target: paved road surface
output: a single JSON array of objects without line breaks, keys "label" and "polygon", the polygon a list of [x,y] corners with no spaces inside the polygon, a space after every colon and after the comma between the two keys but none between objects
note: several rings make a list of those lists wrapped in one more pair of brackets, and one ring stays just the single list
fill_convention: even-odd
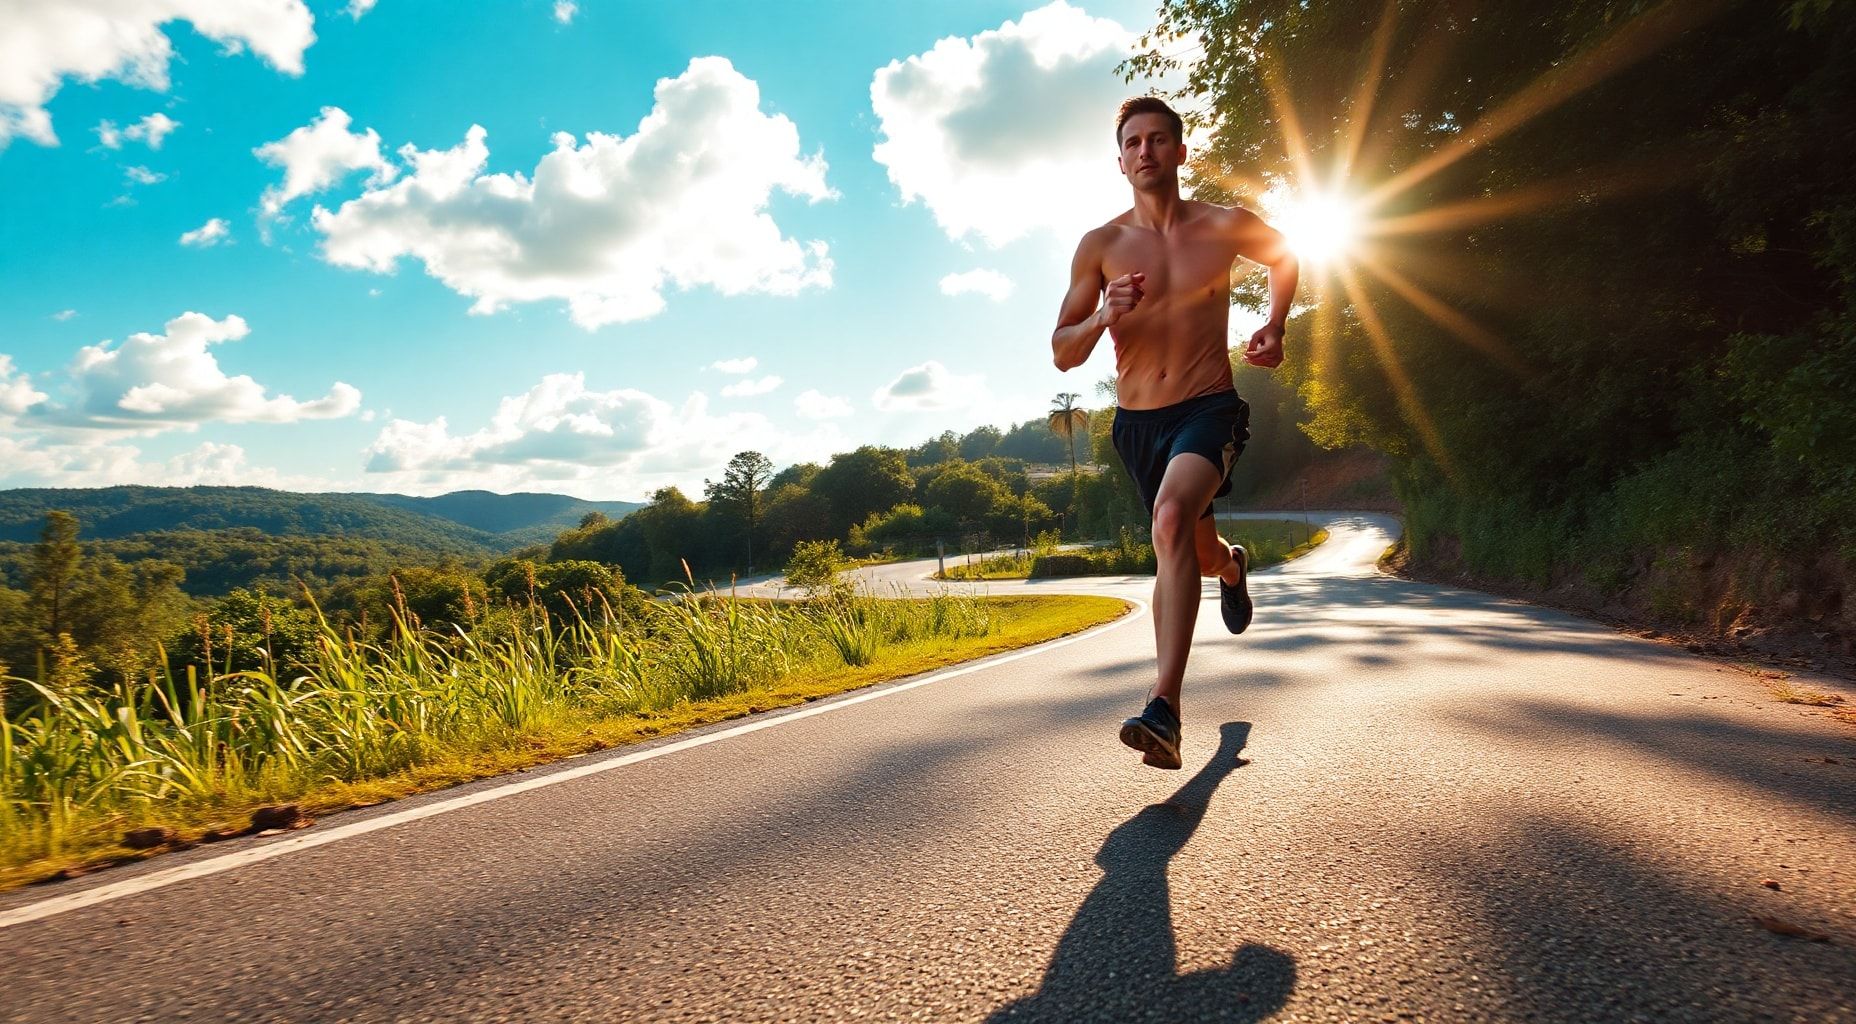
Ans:
[{"label": "paved road surface", "polygon": [[[1219,1020],[1856,1021],[1856,733],[1807,710],[1773,702],[1744,674],[1553,611],[1381,576],[1371,566],[1397,524],[1378,516],[1338,517],[1324,549],[1253,579],[1260,606],[1251,632],[1231,638],[1206,601],[1185,692],[1186,771],[1146,769],[1114,736],[1151,681],[1152,623],[1142,615],[1028,655],[1002,656],[969,671],[780,713],[515,776],[529,789],[368,832],[371,824],[507,789],[500,779],[330,818],[302,833],[204,848],[57,886],[0,895],[0,1020],[585,1021],[705,1020],[1150,1021]],[[19,923],[47,898],[77,896],[279,848],[293,852]],[[988,588],[1150,595],[1151,579],[992,584]],[[1827,934],[1828,944],[1776,936],[1756,925],[1760,913]],[[347,836],[306,849],[271,846],[318,837]]]}]

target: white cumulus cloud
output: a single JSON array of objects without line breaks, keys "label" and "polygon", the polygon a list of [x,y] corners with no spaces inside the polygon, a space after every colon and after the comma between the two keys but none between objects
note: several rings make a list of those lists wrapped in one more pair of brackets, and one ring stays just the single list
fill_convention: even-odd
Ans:
[{"label": "white cumulus cloud", "polygon": [[695,391],[679,406],[637,389],[592,390],[581,373],[548,375],[526,393],[502,399],[486,427],[466,433],[454,433],[446,416],[425,423],[393,418],[366,451],[368,473],[383,475],[392,488],[419,494],[465,486],[510,489],[542,487],[572,488],[574,492],[643,497],[659,486],[674,485],[699,498],[702,479],[717,476],[730,457],[750,446],[778,462],[821,461],[847,443],[834,426],[807,433],[779,429],[759,413],[710,414],[706,396]]},{"label": "white cumulus cloud", "polygon": [[664,290],[708,286],[727,296],[752,292],[786,295],[831,283],[832,265],[824,241],[801,242],[785,236],[766,208],[775,189],[815,202],[833,198],[822,153],[802,155],[797,127],[787,117],[760,111],[760,88],[721,57],[694,58],[682,74],[656,83],[655,105],[631,136],[559,133],[531,176],[485,172],[489,155],[484,128],[473,124],[462,142],[448,150],[421,151],[409,145],[398,151],[411,172],[397,183],[367,192],[332,211],[317,207],[312,222],[324,236],[323,255],[332,264],[386,273],[405,255],[421,261],[427,273],[474,301],[470,312],[487,315],[515,302],[564,300],[575,323],[587,329],[654,316],[665,307]]},{"label": "white cumulus cloud", "polygon": [[34,389],[23,372],[17,374],[10,355],[0,354],[0,417],[14,417],[24,412],[30,407],[46,400],[48,396]]},{"label": "white cumulus cloud", "polygon": [[155,112],[122,130],[111,120],[103,120],[94,129],[102,146],[109,149],[119,149],[124,140],[143,142],[152,149],[159,149],[167,136],[180,126],[179,122],[173,120],[163,113]]},{"label": "white cumulus cloud", "polygon": [[165,92],[173,49],[166,30],[170,22],[185,21],[230,54],[249,49],[277,70],[294,76],[303,73],[303,53],[315,39],[312,14],[300,0],[0,0],[0,149],[18,135],[45,146],[58,143],[46,105],[68,78],[88,83],[108,79]]},{"label": "white cumulus cloud", "polygon": [[377,0],[349,0],[346,11],[356,22],[376,6]]},{"label": "white cumulus cloud", "polygon": [[286,395],[267,396],[266,388],[247,375],[227,376],[208,346],[246,337],[250,330],[243,318],[232,314],[219,321],[191,310],[167,322],[164,334],[138,332],[117,346],[108,341],[82,348],[65,373],[75,398],[68,406],[43,403],[30,410],[32,425],[155,433],[171,429],[195,429],[202,423],[288,422],[348,416],[359,408],[360,392],[348,384],[336,382],[325,397],[303,402]]},{"label": "white cumulus cloud", "polygon": [[260,201],[266,215],[277,215],[291,200],[326,189],[353,171],[370,170],[369,186],[392,182],[399,170],[381,155],[379,135],[371,128],[363,133],[350,132],[351,116],[339,107],[322,107],[316,119],[283,137],[252,150],[261,161],[284,169],[284,181],[265,190]]},{"label": "white cumulus cloud", "polygon": [[215,217],[210,219],[200,227],[183,233],[179,238],[179,244],[196,247],[209,247],[215,245],[229,237],[229,224],[225,219]]},{"label": "white cumulus cloud", "polygon": [[146,116],[139,122],[123,130],[123,136],[128,139],[143,142],[151,148],[158,150],[167,136],[181,125],[160,111]]},{"label": "white cumulus cloud", "polygon": [[753,370],[759,364],[756,357],[749,356],[731,359],[719,360],[710,364],[711,368],[727,373],[736,374],[744,374]]},{"label": "white cumulus cloud", "polygon": [[720,394],[729,397],[741,397],[765,394],[777,388],[783,383],[783,379],[773,374],[757,379],[745,379],[723,387]]},{"label": "white cumulus cloud", "polygon": [[151,185],[164,181],[167,177],[166,173],[156,172],[144,166],[129,166],[125,171],[125,177],[134,184]]},{"label": "white cumulus cloud", "polygon": [[553,16],[556,21],[562,24],[569,24],[578,12],[578,5],[572,0],[555,0],[553,7]]},{"label": "white cumulus cloud", "polygon": [[871,397],[876,408],[885,412],[939,410],[969,405],[979,400],[983,388],[981,375],[955,375],[938,361],[931,360],[904,371],[889,383],[877,389]]},{"label": "white cumulus cloud", "polygon": [[810,389],[794,397],[795,414],[804,419],[821,419],[845,417],[852,415],[854,411],[850,402],[842,397],[828,396],[815,389]]},{"label": "white cumulus cloud", "polygon": [[0,487],[96,487],[127,484],[166,486],[219,485],[252,485],[299,491],[351,490],[353,485],[311,477],[279,473],[275,468],[250,465],[245,450],[237,445],[210,441],[162,461],[143,460],[137,446],[119,443],[44,443],[40,440],[0,435]]},{"label": "white cumulus cloud", "polygon": [[940,280],[940,290],[944,295],[955,296],[966,294],[981,294],[997,302],[1006,299],[1014,289],[1013,281],[997,271],[982,268],[960,273],[950,273]]},{"label": "white cumulus cloud", "polygon": [[1137,36],[1111,19],[1093,17],[1061,0],[969,38],[946,37],[926,52],[895,61],[874,73],[870,97],[884,137],[873,152],[906,202],[922,201],[951,239],[976,234],[994,248],[1042,228],[1079,234],[1129,207],[1130,187],[1117,170],[1113,122],[1120,103],[1134,92],[1112,69],[1131,52]]},{"label": "white cumulus cloud", "polygon": [[67,321],[77,316],[78,312],[74,309],[65,309],[51,315],[52,319],[61,322]]}]

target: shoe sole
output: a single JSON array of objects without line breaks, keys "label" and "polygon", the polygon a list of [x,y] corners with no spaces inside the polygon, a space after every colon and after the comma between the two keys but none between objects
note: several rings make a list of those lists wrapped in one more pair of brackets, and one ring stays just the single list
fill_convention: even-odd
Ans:
[{"label": "shoe sole", "polygon": [[1181,769],[1182,763],[1177,747],[1172,746],[1138,719],[1129,719],[1122,724],[1120,732],[1121,743],[1144,753],[1143,763],[1165,769]]},{"label": "shoe sole", "polygon": [[[1223,611],[1223,591],[1227,589],[1237,591],[1242,601],[1241,621],[1234,629],[1229,619],[1224,619],[1228,630],[1235,635],[1244,633],[1251,623],[1254,613],[1254,605],[1248,593],[1248,552],[1240,545],[1232,545],[1234,558],[1240,558],[1241,564],[1240,582],[1234,586],[1226,585],[1220,581],[1221,591],[1221,616]],[[1244,552],[1240,557],[1237,552]]]}]

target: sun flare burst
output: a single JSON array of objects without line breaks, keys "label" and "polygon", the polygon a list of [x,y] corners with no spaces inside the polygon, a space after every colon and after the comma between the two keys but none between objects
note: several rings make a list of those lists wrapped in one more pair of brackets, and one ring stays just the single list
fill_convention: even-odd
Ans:
[{"label": "sun flare burst", "polygon": [[1265,219],[1283,235],[1298,258],[1307,263],[1321,265],[1334,264],[1349,255],[1362,232],[1362,214],[1353,201],[1341,194],[1294,190],[1280,186],[1261,196]]}]

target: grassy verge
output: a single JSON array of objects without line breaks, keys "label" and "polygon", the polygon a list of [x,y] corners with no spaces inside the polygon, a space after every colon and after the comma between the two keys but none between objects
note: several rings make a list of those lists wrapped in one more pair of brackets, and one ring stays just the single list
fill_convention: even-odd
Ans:
[{"label": "grassy verge", "polygon": [[[1060,637],[1117,618],[1130,608],[1125,602],[1112,598],[1062,595],[973,598],[989,625],[984,633],[923,634],[876,644],[863,664],[851,665],[825,651],[792,662],[787,671],[765,673],[734,692],[615,712],[611,703],[597,699],[560,701],[516,725],[473,730],[457,741],[424,746],[417,761],[371,777],[284,781],[191,799],[145,802],[123,812],[77,815],[65,822],[52,851],[20,829],[0,836],[0,889],[130,861],[246,831],[253,809],[287,799],[309,817],[369,805],[661,736],[778,707],[789,706]],[[131,849],[122,842],[130,829],[158,829],[163,840],[149,849]],[[742,601],[743,609],[770,608],[770,603]],[[927,600],[881,604],[929,605]]]},{"label": "grassy verge", "polygon": [[[950,566],[943,578],[951,580],[997,580],[1063,576],[1150,574],[1156,570],[1152,546],[1125,535],[1118,546],[1083,552],[1063,552],[1035,547],[1024,555],[1006,554],[977,561],[969,565]],[[1326,530],[1316,530],[1312,536],[1300,520],[1225,520],[1219,520],[1219,535],[1246,548],[1251,571],[1275,565],[1306,553],[1327,539]]]}]

